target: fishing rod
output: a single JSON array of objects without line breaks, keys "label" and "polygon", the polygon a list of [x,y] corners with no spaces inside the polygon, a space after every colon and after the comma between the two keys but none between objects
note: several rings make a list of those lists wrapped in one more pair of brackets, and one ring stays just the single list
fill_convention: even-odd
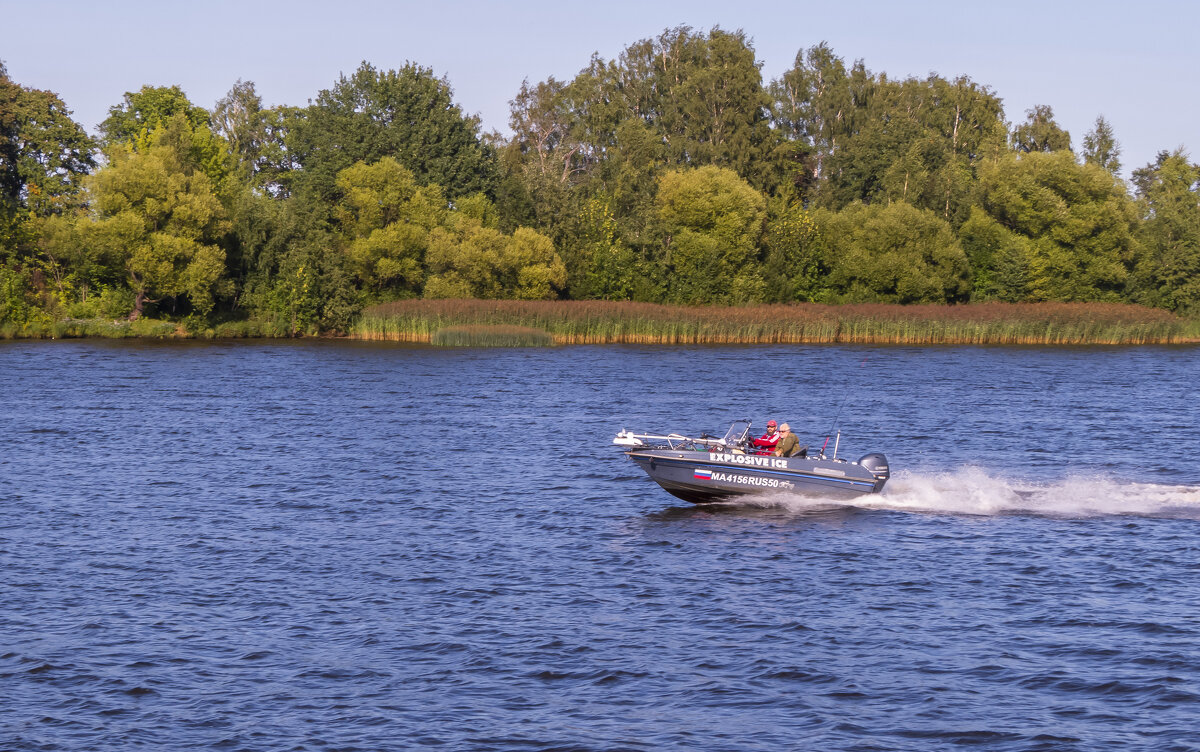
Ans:
[{"label": "fishing rod", "polygon": [[[848,400],[849,396],[851,384],[849,380],[844,388],[845,392],[843,399],[835,415],[824,442],[821,449],[821,457],[825,457],[825,449],[827,448],[829,440],[833,437],[836,429],[836,437],[833,458],[836,460],[837,453],[840,442],[840,429],[837,428],[840,420],[840,416]],[[864,366],[868,356],[864,356],[859,365],[860,370]]]}]

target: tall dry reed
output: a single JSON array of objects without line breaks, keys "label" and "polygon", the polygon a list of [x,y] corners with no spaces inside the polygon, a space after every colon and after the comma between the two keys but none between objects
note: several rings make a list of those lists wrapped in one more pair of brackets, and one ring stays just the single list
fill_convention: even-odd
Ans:
[{"label": "tall dry reed", "polygon": [[446,327],[435,332],[431,338],[431,343],[438,346],[455,347],[537,347],[552,346],[554,342],[552,336],[543,330],[528,327],[507,325],[471,325]]},{"label": "tall dry reed", "polygon": [[447,327],[508,325],[535,328],[549,333],[557,344],[773,344],[798,343],[951,344],[1160,344],[1200,341],[1200,322],[1178,317],[1166,311],[1125,304],[1075,303],[986,303],[954,306],[867,304],[839,305],[801,304],[737,307],[688,307],[628,302],[594,301],[405,300],[369,307],[351,329],[352,338],[427,343],[437,331]]}]

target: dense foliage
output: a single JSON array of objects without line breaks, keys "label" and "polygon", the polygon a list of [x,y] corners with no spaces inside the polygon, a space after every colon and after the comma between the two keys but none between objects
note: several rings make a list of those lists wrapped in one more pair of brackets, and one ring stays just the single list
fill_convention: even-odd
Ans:
[{"label": "dense foliage", "polygon": [[252,318],[279,332],[345,331],[363,306],[389,300],[427,298],[624,300],[692,305],[779,303],[1134,302],[1180,312],[1200,310],[1200,168],[1181,150],[1166,152],[1122,182],[1119,142],[1102,115],[1074,153],[1071,138],[1044,104],[1010,124],[998,93],[966,77],[893,79],[842,59],[824,43],[800,50],[791,69],[767,82],[745,33],[679,27],[630,45],[611,61],[594,55],[572,80],[525,81],[511,100],[511,137],[488,134],[454,102],[450,83],[417,63],[382,71],[365,62],[303,106],[264,107],[252,82],[239,81],[208,111],[178,88],[144,86],[114,105],[93,140],[56,95],[14,83],[0,64],[0,326],[81,319],[168,318],[190,329]]}]

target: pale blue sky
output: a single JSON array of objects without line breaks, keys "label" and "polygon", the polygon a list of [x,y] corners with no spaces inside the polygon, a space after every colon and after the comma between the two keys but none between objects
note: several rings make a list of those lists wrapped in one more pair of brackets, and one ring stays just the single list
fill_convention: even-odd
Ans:
[{"label": "pale blue sky", "polygon": [[1106,115],[1122,144],[1125,172],[1148,163],[1159,150],[1185,146],[1200,150],[1200,46],[1194,38],[1200,25],[1200,3],[1166,0],[1069,2],[1018,0],[980,5],[969,2],[767,2],[745,1],[595,2],[385,2],[381,0],[258,2],[252,0],[71,2],[0,0],[0,57],[18,83],[58,92],[79,121],[92,131],[124,93],[148,85],[180,85],[194,102],[209,108],[239,79],[254,81],[266,104],[304,104],[365,59],[379,68],[397,68],[409,59],[448,77],[459,105],[482,118],[484,128],[508,133],[508,104],[523,79],[569,78],[585,66],[593,51],[611,59],[629,44],[683,23],[698,29],[743,29],[753,41],[766,82],[790,68],[798,51],[824,40],[847,61],[862,57],[869,69],[897,78],[936,72],[948,77],[966,74],[1002,96],[1009,121],[1021,121],[1035,104],[1050,104],[1078,150],[1098,114]]}]

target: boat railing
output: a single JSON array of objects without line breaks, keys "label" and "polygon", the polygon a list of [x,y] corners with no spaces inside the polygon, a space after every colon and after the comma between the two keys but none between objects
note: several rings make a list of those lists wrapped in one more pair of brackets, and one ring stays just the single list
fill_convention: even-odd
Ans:
[{"label": "boat railing", "polygon": [[722,439],[705,436],[698,438],[676,433],[663,435],[651,434],[639,434],[631,431],[621,430],[613,440],[613,444],[634,448],[642,447],[655,448],[665,448],[673,450],[689,450],[706,451],[716,448],[727,448],[728,444]]}]

